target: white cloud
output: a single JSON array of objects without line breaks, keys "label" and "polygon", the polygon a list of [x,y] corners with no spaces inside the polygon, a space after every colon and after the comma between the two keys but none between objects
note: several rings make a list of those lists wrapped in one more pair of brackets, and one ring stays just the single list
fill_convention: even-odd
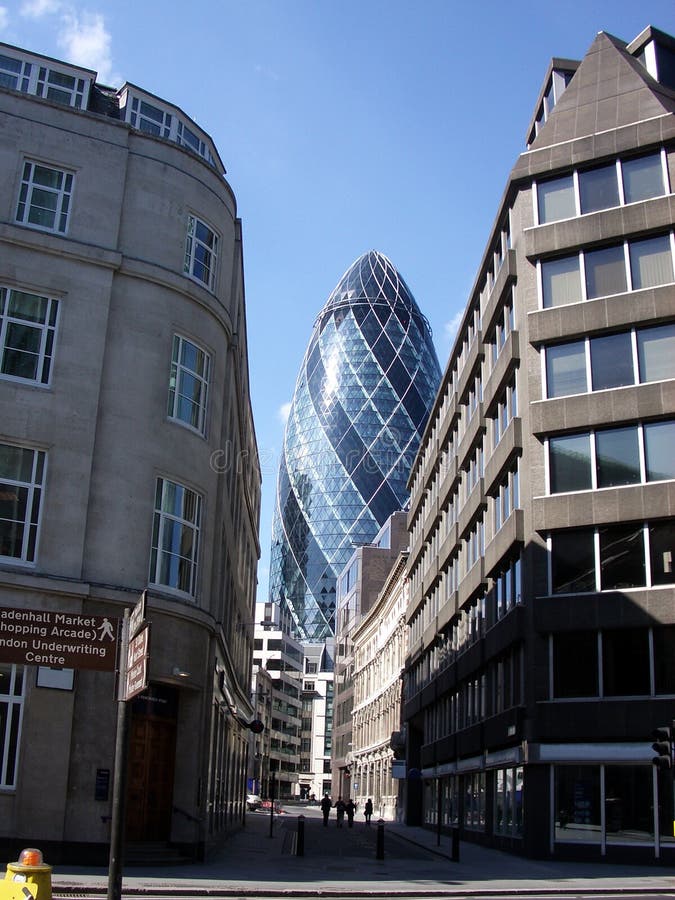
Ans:
[{"label": "white cloud", "polygon": [[7,8],[3,6],[0,6],[0,31],[6,29],[9,23],[9,16]]},{"label": "white cloud", "polygon": [[[69,62],[95,70],[98,74],[98,80],[108,84],[112,77],[111,36],[106,28],[104,16],[99,13],[79,12],[69,7],[61,16],[61,31],[58,38],[58,42]],[[38,3],[49,3],[51,0],[33,0]]]},{"label": "white cloud", "polygon": [[288,419],[290,413],[291,407],[291,402],[286,402],[279,408],[277,412],[277,416],[280,422],[285,425]]},{"label": "white cloud", "polygon": [[445,339],[450,346],[453,344],[459,327],[461,323],[464,311],[463,310],[456,313],[451,320],[444,325],[444,335]]},{"label": "white cloud", "polygon": [[58,12],[62,6],[62,0],[24,0],[20,8],[20,14],[29,18],[38,19]]}]

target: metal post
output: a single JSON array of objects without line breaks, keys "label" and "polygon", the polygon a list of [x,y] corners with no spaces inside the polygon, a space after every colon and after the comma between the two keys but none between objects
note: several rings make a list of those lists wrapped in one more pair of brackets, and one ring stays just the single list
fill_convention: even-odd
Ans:
[{"label": "metal post", "polygon": [[439,776],[437,780],[437,846],[441,846],[441,832],[442,808],[442,780]]},{"label": "metal post", "polygon": [[452,850],[451,857],[453,862],[460,862],[460,847],[459,832],[459,828],[452,828]]},{"label": "metal post", "polygon": [[117,724],[115,750],[110,851],[109,858],[108,900],[121,900],[122,890],[122,871],[124,848],[125,810],[126,804],[127,757],[129,722],[129,705],[124,699],[124,687],[123,682],[126,669],[129,623],[129,610],[125,607],[123,623],[122,642],[119,660],[117,704]]},{"label": "metal post", "polygon": [[376,859],[380,860],[384,860],[384,822],[381,818],[377,824],[376,847]]},{"label": "metal post", "polygon": [[271,762],[270,764],[270,783],[269,781],[270,789],[270,816],[269,837],[273,838],[274,816],[274,769],[271,768]]},{"label": "metal post", "polygon": [[305,832],[305,816],[301,814],[298,816],[297,829],[297,833],[296,856],[304,856]]}]

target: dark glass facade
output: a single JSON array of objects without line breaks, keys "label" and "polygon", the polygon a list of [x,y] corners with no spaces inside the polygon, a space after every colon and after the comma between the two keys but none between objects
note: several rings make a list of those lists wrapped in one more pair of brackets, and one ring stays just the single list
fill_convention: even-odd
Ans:
[{"label": "dark glass facade", "polygon": [[356,546],[370,543],[390,515],[408,502],[407,479],[440,382],[440,370],[429,326],[405,283],[388,258],[373,250],[359,258],[343,276],[317,317],[295,387],[280,461],[272,539],[270,600],[289,606],[301,640],[319,641],[334,633],[336,579]]}]

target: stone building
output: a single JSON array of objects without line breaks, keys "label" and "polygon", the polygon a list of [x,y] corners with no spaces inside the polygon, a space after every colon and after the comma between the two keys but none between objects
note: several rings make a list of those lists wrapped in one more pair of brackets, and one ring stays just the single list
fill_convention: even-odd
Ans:
[{"label": "stone building", "polygon": [[[260,479],[249,393],[241,224],[220,156],[210,137],[177,107],[128,82],[117,90],[97,84],[95,72],[6,45],[0,45],[0,608],[53,615],[59,612],[117,622],[146,588],[150,638],[149,689],[132,703],[126,830],[127,843],[154,841],[200,857],[243,821],[245,802],[254,600],[257,561]],[[116,716],[114,672],[24,665],[12,652],[5,620],[0,639],[0,845],[39,845],[49,860],[105,861],[109,841]]]},{"label": "stone building", "polygon": [[652,730],[673,720],[675,623],[675,455],[675,40],[649,27],[629,44],[601,31],[582,60],[553,59],[526,135],[528,148],[517,159],[502,196],[410,480],[410,651],[406,668],[407,767],[421,779],[408,779],[407,821],[445,828],[458,824],[465,838],[531,855],[598,859],[673,858],[672,778],[661,778],[652,763]]}]

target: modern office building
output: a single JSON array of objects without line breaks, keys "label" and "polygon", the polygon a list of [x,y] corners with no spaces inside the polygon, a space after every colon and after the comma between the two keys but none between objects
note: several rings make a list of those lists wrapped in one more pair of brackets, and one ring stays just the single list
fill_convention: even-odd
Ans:
[{"label": "modern office building", "polygon": [[407,479],[441,376],[429,328],[405,282],[388,259],[373,250],[359,258],[342,277],[318,315],[296,383],[279,468],[271,552],[270,600],[291,609],[297,635],[302,641],[317,642],[334,634],[337,577],[356,547],[371,542],[390,515],[408,502]]},{"label": "modern office building", "polygon": [[650,27],[629,44],[601,31],[582,60],[553,59],[527,132],[527,148],[518,158],[508,179],[410,480],[410,650],[406,668],[407,767],[419,779],[408,779],[407,820],[444,828],[458,823],[465,838],[531,855],[598,859],[673,858],[672,779],[652,766],[652,729],[672,722],[675,705],[675,453],[675,39]]},{"label": "modern office building", "polygon": [[323,795],[331,792],[331,781],[333,738],[334,681],[334,640],[329,638],[324,641],[303,644],[304,671],[301,696],[302,704],[300,771],[299,778],[300,798],[320,800]]},{"label": "modern office building", "polygon": [[[71,617],[70,641],[85,641],[98,620],[111,640],[117,622],[147,588],[147,615],[151,631],[147,690],[132,701],[125,843],[169,843],[200,858],[242,822],[245,806],[254,604],[257,562],[260,479],[249,393],[241,224],[220,156],[210,137],[179,108],[128,82],[117,90],[97,84],[95,72],[6,45],[0,45],[0,606],[0,842],[6,855],[29,843],[40,847],[49,861],[106,862],[111,832],[116,712],[114,671],[67,666],[53,631],[58,616]],[[18,622],[30,630],[30,646],[16,635]]]},{"label": "modern office building", "polygon": [[[275,604],[257,602],[256,615],[253,665],[267,671],[270,680],[269,689],[271,693],[264,697],[265,703],[271,702],[270,734],[263,733],[257,752],[262,752],[262,747],[266,747],[268,758],[260,761],[261,773],[267,773],[267,779],[261,778],[263,795],[267,800],[272,794],[271,779],[274,779],[274,798],[283,800],[297,797],[299,792],[298,782],[300,757],[301,697],[303,665],[303,647],[292,634],[292,620],[288,611]],[[260,693],[267,689],[261,678],[255,678],[253,686],[256,691],[257,702],[261,702]]]}]

